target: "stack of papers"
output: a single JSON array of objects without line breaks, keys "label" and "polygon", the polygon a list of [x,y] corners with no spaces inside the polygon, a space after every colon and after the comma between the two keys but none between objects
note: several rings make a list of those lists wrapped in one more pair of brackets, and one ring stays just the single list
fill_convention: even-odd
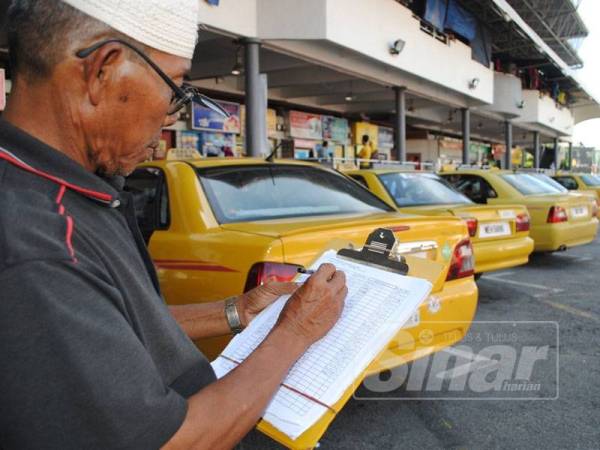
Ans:
[{"label": "stack of papers", "polygon": [[[348,293],[341,318],[325,337],[313,344],[291,369],[283,383],[266,409],[263,419],[294,440],[319,420],[323,414],[335,404],[353,383],[358,387],[362,373],[411,317],[431,290],[432,286],[427,280],[406,276],[384,270],[339,257],[335,251],[327,251],[312,265],[315,269],[327,261],[346,273]],[[283,296],[258,315],[244,331],[236,336],[212,364],[217,376],[221,378],[233,369],[257,348],[275,324],[277,319],[289,296]]]}]

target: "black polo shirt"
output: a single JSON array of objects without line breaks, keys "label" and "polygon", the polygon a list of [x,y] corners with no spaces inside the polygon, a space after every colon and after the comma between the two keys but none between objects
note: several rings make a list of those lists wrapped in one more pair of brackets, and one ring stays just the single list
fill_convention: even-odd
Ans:
[{"label": "black polo shirt", "polygon": [[186,398],[216,379],[210,365],[172,318],[161,296],[154,268],[136,224],[131,197],[120,190],[123,179],[107,180],[90,173],[74,161],[5,121],[0,122],[0,449],[68,449],[159,448],[179,429],[187,411]]}]

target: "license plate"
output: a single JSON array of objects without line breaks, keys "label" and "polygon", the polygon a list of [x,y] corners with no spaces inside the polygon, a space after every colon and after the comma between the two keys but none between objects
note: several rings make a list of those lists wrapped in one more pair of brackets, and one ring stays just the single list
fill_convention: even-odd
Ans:
[{"label": "license plate", "polygon": [[511,234],[510,225],[506,222],[500,222],[496,223],[484,223],[479,225],[479,238],[485,238],[502,236],[506,236]]},{"label": "license plate", "polygon": [[499,216],[503,219],[515,219],[516,217],[516,215],[514,211],[512,210],[500,210],[499,212]]},{"label": "license plate", "polygon": [[587,217],[588,215],[588,208],[586,207],[576,207],[571,209],[571,214],[574,218]]}]

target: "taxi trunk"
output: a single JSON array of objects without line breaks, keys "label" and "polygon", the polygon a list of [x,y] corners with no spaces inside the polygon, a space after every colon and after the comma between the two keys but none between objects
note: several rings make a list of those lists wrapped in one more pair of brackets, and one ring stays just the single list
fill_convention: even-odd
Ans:
[{"label": "taxi trunk", "polygon": [[526,264],[534,246],[533,240],[529,236],[530,223],[527,211],[523,206],[511,205],[506,205],[499,207],[457,204],[444,206],[436,205],[432,206],[401,208],[402,212],[427,215],[446,214],[462,218],[467,224],[474,250],[475,258],[475,273],[481,273]]},{"label": "taxi trunk", "polygon": [[565,194],[563,195],[550,195],[528,196],[527,206],[532,219],[531,236],[535,242],[535,251],[550,251],[565,250],[572,247],[589,243],[595,238],[598,226],[598,221],[596,217],[596,202],[588,196],[573,194]]},{"label": "taxi trunk", "polygon": [[[426,259],[443,268],[434,282],[431,296],[420,308],[413,321],[398,334],[384,354],[369,367],[368,373],[376,373],[426,355],[459,341],[466,333],[475,312],[477,301],[477,288],[471,275],[462,276],[451,271],[456,252],[468,237],[464,223],[453,218],[414,217],[390,213],[366,217],[304,218],[300,223],[294,219],[228,224],[221,226],[227,230],[266,237],[279,241],[282,247],[282,263],[303,266],[309,266],[323,250],[337,242],[352,244],[356,248],[362,247],[368,235],[376,228],[391,228],[399,242],[398,252],[404,255],[410,255]],[[257,271],[255,266],[250,272],[247,288],[268,280],[285,278],[285,274],[293,274],[294,270],[286,272],[283,265],[278,269],[275,264],[263,265]],[[419,340],[422,335],[427,335],[426,343]]]}]

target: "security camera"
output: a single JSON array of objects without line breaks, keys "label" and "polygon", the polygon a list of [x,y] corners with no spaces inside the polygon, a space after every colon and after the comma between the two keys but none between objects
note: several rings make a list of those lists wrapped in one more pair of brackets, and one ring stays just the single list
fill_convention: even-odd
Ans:
[{"label": "security camera", "polygon": [[480,79],[478,78],[473,78],[473,79],[469,81],[469,88],[472,89],[476,89],[478,86],[480,82]]},{"label": "security camera", "polygon": [[389,49],[389,53],[394,56],[399,55],[402,51],[405,45],[405,41],[400,39],[397,40],[390,44]]}]

